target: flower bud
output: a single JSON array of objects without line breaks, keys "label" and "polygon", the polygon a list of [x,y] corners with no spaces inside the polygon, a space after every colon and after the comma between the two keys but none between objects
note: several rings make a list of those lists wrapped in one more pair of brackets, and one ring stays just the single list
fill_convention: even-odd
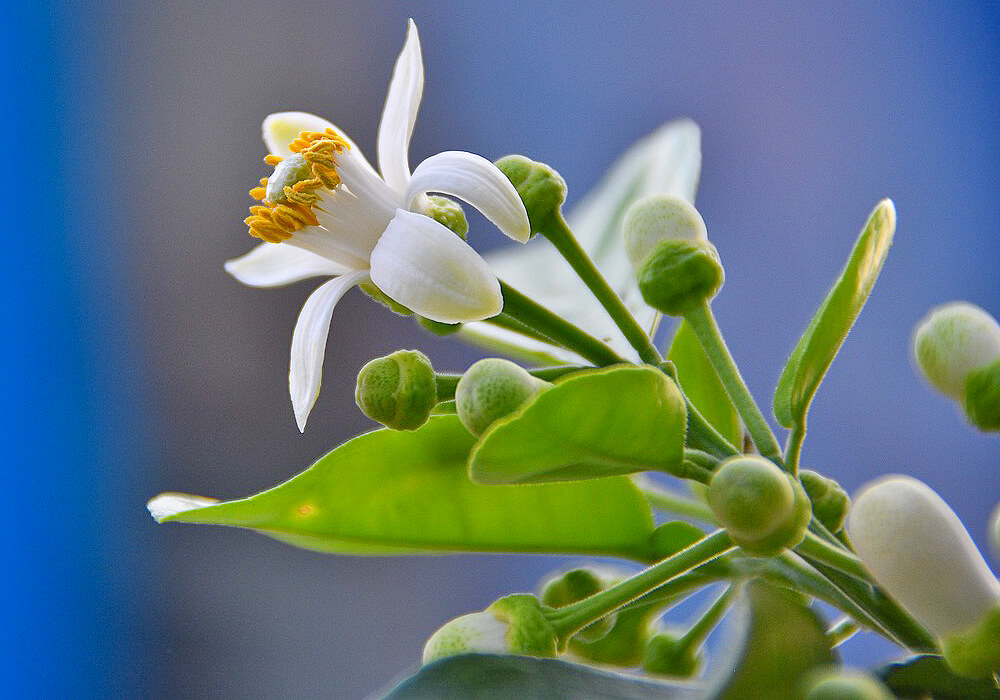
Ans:
[{"label": "flower bud", "polygon": [[497,358],[487,358],[472,365],[460,379],[455,390],[456,410],[461,421],[468,431],[476,436],[482,435],[494,422],[512,413],[549,384],[532,376],[524,369],[512,362]]},{"label": "flower bud", "polygon": [[681,316],[691,306],[713,298],[724,283],[725,275],[716,249],[710,242],[699,240],[667,240],[657,243],[637,272],[638,285],[643,298],[648,305],[668,315]]},{"label": "flower bud", "polygon": [[559,173],[547,165],[520,155],[509,155],[498,160],[495,164],[507,177],[515,187],[525,207],[529,220],[532,235],[547,230],[561,218],[561,207],[566,198],[567,190],[566,183]]},{"label": "flower bud", "polygon": [[981,430],[992,432],[1000,432],[1000,359],[989,365],[968,375],[965,386],[964,405],[968,421]]},{"label": "flower bud", "polygon": [[895,697],[887,687],[876,678],[861,671],[839,667],[834,667],[811,674],[807,682],[806,691],[804,700],[893,700]]},{"label": "flower bud", "polygon": [[[566,572],[545,582],[542,587],[541,601],[544,605],[554,608],[559,608],[580,601],[605,589],[606,584],[597,571],[587,568],[578,568]],[[611,614],[587,626],[576,633],[573,638],[583,641],[593,641],[601,638],[610,631],[615,621],[615,615]]]},{"label": "flower bud", "polygon": [[707,241],[707,230],[703,219],[697,209],[687,200],[679,196],[658,194],[644,198],[634,203],[626,212],[622,226],[626,252],[634,267],[638,270],[648,258],[655,247],[664,240]]},{"label": "flower bud", "polygon": [[466,240],[468,229],[468,223],[462,206],[453,200],[439,195],[430,195],[426,197],[430,205],[424,213],[429,217],[440,223],[460,237],[462,240]]},{"label": "flower bud", "polygon": [[682,638],[666,633],[660,633],[651,637],[647,644],[641,664],[642,668],[648,672],[678,678],[692,678],[702,665],[703,655],[693,645],[685,643]]},{"label": "flower bud", "polygon": [[775,555],[787,547],[794,547],[803,539],[811,516],[810,500],[797,479],[783,471],[770,461],[758,456],[737,456],[726,460],[717,468],[708,487],[707,500],[718,521],[726,528],[734,542],[749,553],[764,556]]},{"label": "flower bud", "polygon": [[918,480],[904,476],[889,476],[865,486],[857,497],[848,521],[848,530],[859,557],[879,584],[941,641],[946,663],[958,674],[971,677],[983,676],[1000,667],[1000,586],[957,516],[933,490]]},{"label": "flower bud", "polygon": [[423,649],[422,662],[426,664],[445,657],[469,653],[514,654],[551,657],[556,654],[556,633],[543,614],[537,599],[530,595],[518,594],[499,599],[484,611],[460,616],[446,623],[429,638]]},{"label": "flower bud", "polygon": [[835,481],[810,470],[802,469],[799,473],[800,480],[812,504],[812,510],[817,519],[831,532],[836,533],[842,528],[850,507],[850,499],[845,490]]},{"label": "flower bud", "polygon": [[415,430],[424,424],[437,403],[437,389],[435,373],[429,359],[419,351],[400,350],[385,357],[374,359],[362,367],[357,377],[356,403],[365,415],[371,419],[395,430]]},{"label": "flower bud", "polygon": [[972,373],[1000,360],[1000,326],[994,318],[981,308],[965,302],[953,302],[933,309],[918,325],[914,333],[913,346],[916,363],[927,380],[937,389],[948,396],[962,401],[965,394],[967,377]]}]

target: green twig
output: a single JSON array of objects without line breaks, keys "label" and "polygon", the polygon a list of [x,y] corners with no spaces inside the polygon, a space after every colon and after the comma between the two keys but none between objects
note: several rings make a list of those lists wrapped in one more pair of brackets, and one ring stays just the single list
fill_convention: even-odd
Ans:
[{"label": "green twig", "polygon": [[832,649],[844,643],[856,634],[860,629],[859,625],[849,616],[844,616],[833,625],[830,628],[827,632],[827,637],[830,643]]},{"label": "green twig", "polygon": [[798,553],[866,582],[871,583],[872,579],[865,567],[855,555],[826,541],[812,532],[807,531],[804,540],[794,548]]},{"label": "green twig", "polygon": [[717,524],[713,513],[707,504],[678,494],[645,478],[636,478],[636,483],[645,498],[653,508],[674,514],[694,518],[712,524]]}]

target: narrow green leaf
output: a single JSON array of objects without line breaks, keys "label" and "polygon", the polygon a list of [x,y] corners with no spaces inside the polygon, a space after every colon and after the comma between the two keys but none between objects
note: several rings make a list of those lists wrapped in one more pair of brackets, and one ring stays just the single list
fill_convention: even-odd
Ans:
[{"label": "narrow green leaf", "polygon": [[824,376],[861,311],[880,272],[892,242],[896,223],[895,209],[891,200],[885,199],[878,204],[868,219],[840,276],[810,323],[790,357],[779,380],[774,399],[774,412],[779,422],[786,428],[804,424],[809,405]]},{"label": "narrow green leaf", "polygon": [[709,695],[715,700],[745,700],[749,698],[767,698],[771,700],[800,700],[802,677],[815,667],[835,662],[836,658],[829,645],[822,622],[814,612],[795,600],[792,595],[759,580],[752,580],[746,586],[735,611],[738,632],[727,662],[712,665],[709,672],[715,679],[715,690]]},{"label": "narrow green leaf", "polygon": [[1000,690],[992,679],[970,679],[957,676],[953,674],[941,657],[933,655],[920,655],[878,669],[876,673],[896,695],[905,698],[921,698],[932,697],[938,700],[995,700],[1000,698]]},{"label": "narrow green leaf", "polygon": [[687,322],[683,321],[679,326],[673,338],[667,357],[676,366],[680,385],[689,400],[709,423],[734,446],[743,446],[743,428],[737,411],[734,407],[695,334]]},{"label": "narrow green leaf", "polygon": [[447,658],[428,665],[398,685],[385,696],[385,700],[512,700],[577,700],[584,698],[615,700],[686,700],[704,697],[696,684],[667,683],[616,674],[586,666],[559,660],[514,656],[473,654]]},{"label": "narrow green leaf", "polygon": [[474,441],[455,415],[436,416],[416,432],[380,430],[357,437],[332,451],[303,473],[278,486],[248,498],[221,503],[167,493],[150,501],[150,509],[160,522],[184,522],[247,527],[300,547],[341,554],[392,554],[437,551],[536,552],[600,554],[645,559],[648,555],[653,524],[649,507],[637,488],[625,476],[584,482],[522,486],[482,486],[469,481],[465,466]]},{"label": "narrow green leaf", "polygon": [[683,398],[675,383],[659,370],[651,367],[618,366],[602,370],[575,374],[558,381],[510,417],[497,422],[482,437],[471,454],[469,468],[470,477],[478,483],[501,484],[585,479],[650,470],[673,470],[682,463],[686,424],[686,410]]}]

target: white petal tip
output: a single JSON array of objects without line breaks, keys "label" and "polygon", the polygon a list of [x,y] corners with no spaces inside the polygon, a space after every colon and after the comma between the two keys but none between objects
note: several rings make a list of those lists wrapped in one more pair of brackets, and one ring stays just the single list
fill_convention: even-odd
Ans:
[{"label": "white petal tip", "polygon": [[156,496],[147,503],[147,508],[153,518],[159,523],[171,516],[188,511],[212,505],[218,503],[217,499],[178,493],[167,492]]}]

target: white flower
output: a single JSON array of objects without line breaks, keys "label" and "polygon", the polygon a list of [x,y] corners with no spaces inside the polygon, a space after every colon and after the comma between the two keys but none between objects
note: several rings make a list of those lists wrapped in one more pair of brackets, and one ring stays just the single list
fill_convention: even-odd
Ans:
[{"label": "white flower", "polygon": [[466,152],[450,151],[431,156],[409,172],[408,147],[423,89],[423,70],[418,33],[411,19],[406,42],[396,63],[378,132],[378,174],[350,139],[332,124],[314,115],[298,112],[273,113],[263,122],[263,138],[271,153],[265,161],[276,166],[274,174],[251,192],[263,205],[252,208],[247,223],[252,234],[267,241],[244,256],[226,263],[225,269],[242,283],[260,287],[278,286],[321,274],[334,276],[307,299],[293,333],[289,379],[290,393],[298,427],[302,431],[320,389],[322,366],[333,309],[345,292],[368,279],[389,297],[428,319],[451,324],[488,318],[501,312],[503,303],[497,276],[476,252],[448,228],[426,215],[429,191],[459,197],[477,208],[509,237],[523,243],[530,235],[528,218],[518,194],[506,177],[486,159]]},{"label": "white flower", "polygon": [[444,657],[469,653],[482,653],[503,654],[510,653],[507,637],[510,624],[499,619],[492,612],[484,611],[463,615],[448,622],[433,634],[425,644],[422,656],[422,663],[427,664]]}]

